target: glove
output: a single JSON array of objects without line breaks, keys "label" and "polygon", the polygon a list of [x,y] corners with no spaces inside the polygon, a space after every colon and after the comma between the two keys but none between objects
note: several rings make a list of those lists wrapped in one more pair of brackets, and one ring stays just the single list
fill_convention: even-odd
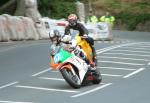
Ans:
[{"label": "glove", "polygon": [[54,56],[52,55],[54,55],[56,50],[56,46],[55,45],[51,45],[50,50],[50,55]]},{"label": "glove", "polygon": [[81,37],[84,38],[88,38],[88,36],[89,35],[85,34]]},{"label": "glove", "polygon": [[63,36],[61,41],[63,42],[67,42],[71,41],[71,36],[69,35],[65,35]]},{"label": "glove", "polygon": [[82,36],[89,37],[87,36],[89,35],[85,34]]},{"label": "glove", "polygon": [[77,45],[77,41],[74,39],[71,40],[71,45],[72,47],[76,47]]}]

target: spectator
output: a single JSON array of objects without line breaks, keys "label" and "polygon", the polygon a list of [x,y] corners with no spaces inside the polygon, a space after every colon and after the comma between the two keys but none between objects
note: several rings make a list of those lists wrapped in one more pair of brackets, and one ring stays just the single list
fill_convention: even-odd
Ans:
[{"label": "spectator", "polygon": [[101,23],[102,22],[106,22],[110,24],[112,25],[110,26],[113,26],[115,19],[115,17],[109,14],[111,13],[107,12],[105,13],[107,14],[101,17],[100,18]]},{"label": "spectator", "polygon": [[98,18],[94,15],[90,13],[87,19],[87,23],[93,23],[94,24],[98,22]]}]

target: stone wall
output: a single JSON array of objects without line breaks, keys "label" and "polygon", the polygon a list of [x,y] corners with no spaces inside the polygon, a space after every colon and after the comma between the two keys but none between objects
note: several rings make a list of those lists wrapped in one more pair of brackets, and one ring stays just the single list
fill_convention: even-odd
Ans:
[{"label": "stone wall", "polygon": [[143,31],[150,32],[150,21],[148,21],[144,23],[139,23],[136,28],[136,31]]},{"label": "stone wall", "polygon": [[36,40],[46,38],[48,38],[48,34],[46,33],[46,29],[44,24],[43,22],[39,20],[39,22],[34,23],[33,19],[29,18],[30,17],[16,16],[12,16],[5,14],[1,15],[0,16],[0,41],[18,40],[27,40],[31,39]]},{"label": "stone wall", "polygon": [[[139,31],[150,32],[150,21],[146,21],[145,23],[139,23],[136,27],[134,31]],[[119,19],[117,22],[116,21],[113,29],[118,30],[127,30],[127,25],[122,23]]]}]

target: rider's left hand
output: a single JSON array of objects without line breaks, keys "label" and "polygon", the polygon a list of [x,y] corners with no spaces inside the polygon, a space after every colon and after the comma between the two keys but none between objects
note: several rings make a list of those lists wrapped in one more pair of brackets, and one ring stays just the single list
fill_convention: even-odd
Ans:
[{"label": "rider's left hand", "polygon": [[84,35],[80,37],[85,39],[89,37],[88,36],[87,34],[84,34]]}]

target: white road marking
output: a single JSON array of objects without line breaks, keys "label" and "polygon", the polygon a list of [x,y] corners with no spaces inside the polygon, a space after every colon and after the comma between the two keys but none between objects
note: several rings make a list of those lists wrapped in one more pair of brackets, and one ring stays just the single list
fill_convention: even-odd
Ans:
[{"label": "white road marking", "polygon": [[107,84],[109,83],[105,83],[101,82],[100,84],[105,85],[103,84]]},{"label": "white road marking", "polygon": [[53,72],[59,72],[59,70],[53,70],[55,71],[50,71]]},{"label": "white road marking", "polygon": [[107,69],[120,70],[127,70],[132,71],[137,69],[135,69],[123,68],[111,67],[96,67],[98,68],[102,69],[101,68]]},{"label": "white road marking", "polygon": [[122,47],[127,46],[138,44],[145,43],[143,42],[139,42],[135,43],[130,43],[124,44],[113,46],[108,47],[106,48],[100,49],[96,51],[98,55],[99,54],[112,50],[113,49],[114,49]]},{"label": "white road marking", "polygon": [[138,45],[138,47],[150,48],[150,45]]},{"label": "white road marking", "polygon": [[34,43],[29,43],[26,45],[17,45],[19,44],[9,46],[8,48],[1,49],[0,52],[4,52],[9,50],[14,49],[21,47],[26,47],[39,45],[48,44],[46,43],[40,43],[32,44]]},{"label": "white road marking", "polygon": [[59,78],[55,78],[43,77],[39,77],[39,79],[41,79],[52,80],[65,81],[64,79]]},{"label": "white road marking", "polygon": [[37,73],[36,73],[31,76],[37,76],[41,74],[51,70],[49,67],[48,69],[46,69]]},{"label": "white road marking", "polygon": [[118,77],[122,77],[124,75],[119,75],[107,74],[102,74],[100,75],[105,76]]},{"label": "white road marking", "polygon": [[14,49],[18,47],[17,45],[13,46],[12,46],[8,48],[1,49],[0,52],[4,52],[9,50]]},{"label": "white road marking", "polygon": [[145,59],[141,59],[131,58],[117,57],[104,56],[97,56],[100,58],[108,58],[121,59],[129,60],[142,61],[150,61],[150,60]]},{"label": "white road marking", "polygon": [[149,44],[149,42],[144,42],[144,44],[143,43],[139,45],[150,45]]},{"label": "white road marking", "polygon": [[150,65],[150,62],[147,64]]},{"label": "white road marking", "polygon": [[150,54],[150,52],[142,51],[129,50],[112,50],[110,51],[115,51],[124,52],[124,51],[128,52],[132,52],[141,53],[145,53]]},{"label": "white road marking", "polygon": [[125,49],[126,49],[139,50],[150,50],[147,48],[135,47],[121,47]]},{"label": "white road marking", "polygon": [[0,99],[0,103],[34,103],[32,102],[23,102],[11,101],[1,101]]},{"label": "white road marking", "polygon": [[73,93],[77,93],[81,91],[66,90],[58,89],[48,88],[38,87],[28,86],[18,85],[14,87],[29,89],[40,90],[46,91],[50,91],[63,92]]},{"label": "white road marking", "polygon": [[121,62],[109,61],[97,61],[99,62],[108,63],[112,63],[121,64],[134,65],[146,65],[144,64],[131,63]]},{"label": "white road marking", "polygon": [[2,89],[13,85],[18,83],[18,81],[14,82],[1,86],[0,89]]},{"label": "white road marking", "polygon": [[97,43],[114,43],[114,41],[97,41]]},{"label": "white road marking", "polygon": [[123,77],[123,78],[127,78],[131,76],[140,72],[144,70],[146,68],[141,68],[137,70]]},{"label": "white road marking", "polygon": [[123,53],[103,53],[105,54],[118,55],[125,55],[136,56],[140,56],[144,57],[142,56],[146,57],[150,57],[150,55],[146,55],[136,54],[131,54],[127,53],[129,54]]},{"label": "white road marking", "polygon": [[73,98],[85,95],[96,91],[101,89],[110,85],[112,85],[112,83],[107,83],[109,84],[105,84],[91,90],[81,93],[71,96]]}]

